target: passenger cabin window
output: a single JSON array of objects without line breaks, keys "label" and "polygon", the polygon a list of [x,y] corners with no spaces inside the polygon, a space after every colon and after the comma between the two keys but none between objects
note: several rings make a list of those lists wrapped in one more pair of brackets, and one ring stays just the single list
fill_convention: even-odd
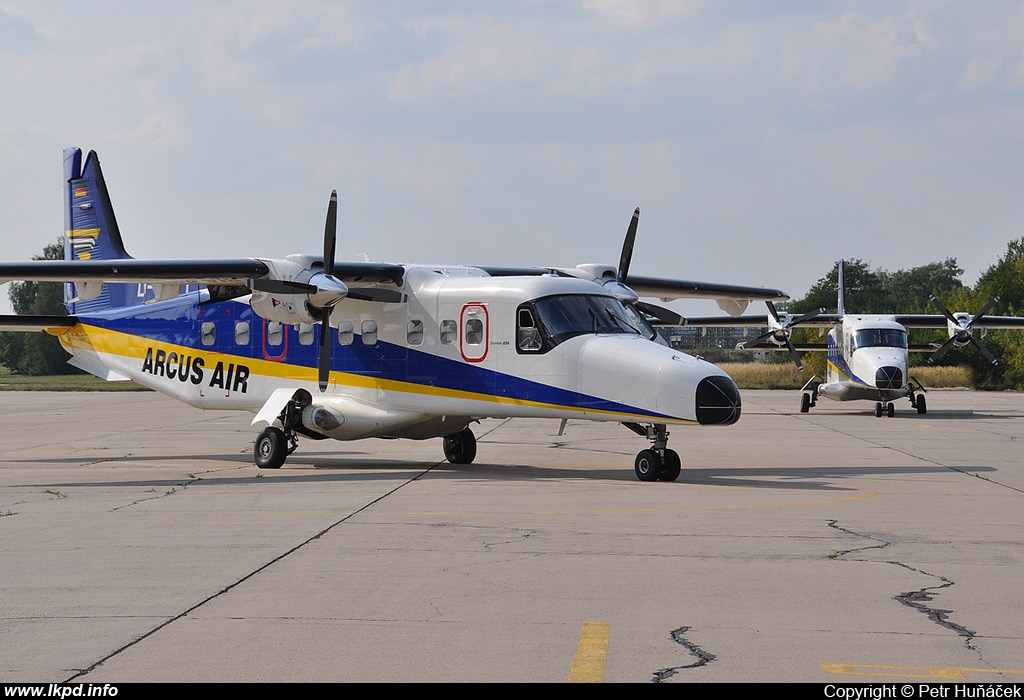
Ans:
[{"label": "passenger cabin window", "polygon": [[466,320],[466,330],[465,334],[466,344],[475,346],[480,345],[483,341],[483,321],[478,318],[470,318]]},{"label": "passenger cabin window", "polygon": [[373,320],[364,320],[361,325],[361,331],[362,343],[365,345],[374,345],[377,341],[377,323]]},{"label": "passenger cabin window", "polygon": [[353,343],[354,331],[354,326],[351,320],[344,320],[339,322],[337,332],[338,330],[338,341],[340,345],[350,345]]},{"label": "passenger cabin window", "polygon": [[234,332],[236,345],[243,346],[247,346],[250,342],[250,327],[248,322],[236,322]]},{"label": "passenger cabin window", "polygon": [[282,346],[284,339],[284,327],[280,322],[270,321],[267,325],[267,331],[266,344],[269,346]]},{"label": "passenger cabin window", "polygon": [[314,324],[299,324],[298,329],[298,337],[300,345],[312,345],[314,341]]},{"label": "passenger cabin window", "polygon": [[440,340],[442,344],[449,345],[453,345],[457,342],[458,334],[458,326],[456,321],[452,319],[446,319],[441,321],[440,328]]},{"label": "passenger cabin window", "polygon": [[423,340],[424,326],[422,320],[409,320],[407,334],[407,340],[410,345],[418,345],[422,344]]},{"label": "passenger cabin window", "polygon": [[216,328],[214,322],[203,322],[201,326],[201,341],[204,346],[211,346],[215,343],[216,337]]}]

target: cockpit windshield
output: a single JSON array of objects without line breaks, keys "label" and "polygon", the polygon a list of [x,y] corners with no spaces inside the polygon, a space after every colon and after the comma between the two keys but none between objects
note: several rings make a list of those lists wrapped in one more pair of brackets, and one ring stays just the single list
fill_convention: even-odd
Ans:
[{"label": "cockpit windshield", "polygon": [[898,329],[877,328],[875,329],[863,329],[855,331],[852,338],[852,351],[865,347],[889,347],[907,349],[907,331]]},{"label": "cockpit windshield", "polygon": [[552,342],[556,344],[576,335],[597,333],[608,334],[630,334],[637,335],[641,332],[630,318],[622,304],[614,297],[597,295],[580,295],[551,296],[535,300],[532,304],[539,317],[539,323],[543,326]]}]

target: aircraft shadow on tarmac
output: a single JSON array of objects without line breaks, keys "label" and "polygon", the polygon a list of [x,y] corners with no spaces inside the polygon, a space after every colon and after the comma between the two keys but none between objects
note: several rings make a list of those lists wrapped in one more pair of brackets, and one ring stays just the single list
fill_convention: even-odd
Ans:
[{"label": "aircraft shadow on tarmac", "polygon": [[[548,480],[580,480],[626,482],[637,488],[676,488],[706,485],[788,490],[862,491],[864,485],[848,486],[842,482],[882,476],[946,473],[955,468],[932,464],[889,466],[768,466],[683,468],[676,482],[637,483],[631,470],[619,466],[625,455],[611,452],[600,468],[587,469],[502,463],[483,463],[455,466],[445,461],[438,462],[369,458],[363,453],[354,452],[327,456],[310,454],[292,460],[283,469],[249,472],[251,463],[247,455],[229,454],[128,456],[103,460],[104,463],[133,462],[186,468],[190,461],[203,462],[203,467],[183,478],[156,477],[139,479],[20,484],[19,488],[127,487],[163,490],[185,486],[190,488],[261,483],[269,487],[275,484],[343,483],[422,478],[505,482]],[[215,466],[216,462],[236,463],[247,468],[245,475],[227,476]],[[958,472],[976,474],[995,472],[995,468],[984,466],[955,467]],[[48,462],[81,464],[81,458]],[[589,450],[585,458],[593,462],[593,454]]]}]

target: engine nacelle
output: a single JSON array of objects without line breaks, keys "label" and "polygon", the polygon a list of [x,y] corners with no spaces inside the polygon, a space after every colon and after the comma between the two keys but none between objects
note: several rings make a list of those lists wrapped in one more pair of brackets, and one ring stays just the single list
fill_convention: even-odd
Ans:
[{"label": "engine nacelle", "polygon": [[391,435],[396,431],[423,419],[422,414],[393,410],[386,410],[378,406],[367,404],[350,397],[318,397],[316,404],[307,405],[302,409],[301,420],[304,427],[309,430],[338,440],[350,440]]},{"label": "engine nacelle", "polygon": [[[953,344],[957,347],[964,347],[970,343],[970,336],[974,333],[970,326],[973,319],[972,315],[963,311],[952,314],[957,321],[956,325],[951,321],[947,320],[948,337],[953,339]],[[984,337],[986,329],[982,328],[979,333],[980,337]]]},{"label": "engine nacelle", "polygon": [[272,272],[266,279],[253,280],[250,307],[261,317],[289,325],[314,323],[321,320],[321,310],[330,307],[345,298],[349,288],[340,280],[323,272],[321,260],[312,256],[294,255],[284,259],[263,259]]},{"label": "engine nacelle", "polygon": [[315,323],[321,320],[319,311],[315,317],[310,312],[307,294],[275,294],[254,291],[250,299],[250,305],[254,312],[263,318],[289,325],[306,324]]}]

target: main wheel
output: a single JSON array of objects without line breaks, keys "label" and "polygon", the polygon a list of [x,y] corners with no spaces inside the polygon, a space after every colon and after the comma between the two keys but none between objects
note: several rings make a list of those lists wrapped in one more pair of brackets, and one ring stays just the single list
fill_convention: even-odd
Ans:
[{"label": "main wheel", "polygon": [[883,412],[883,407],[881,402],[877,402],[875,408],[875,417],[881,417]]},{"label": "main wheel", "polygon": [[886,407],[886,415],[890,418],[894,417],[894,404],[891,402],[889,402]]},{"label": "main wheel", "polygon": [[927,414],[927,409],[926,400],[923,395],[919,395],[916,400],[917,406],[916,406],[918,414]]},{"label": "main wheel", "polygon": [[261,432],[254,445],[254,459],[256,466],[262,469],[277,469],[282,466],[289,452],[287,439],[283,431],[274,427],[268,427]]},{"label": "main wheel", "polygon": [[659,477],[663,467],[662,461],[658,453],[651,449],[647,449],[639,452],[636,457],[635,464],[635,472],[639,480],[644,481],[656,481]]},{"label": "main wheel", "polygon": [[443,446],[445,457],[450,463],[457,464],[469,464],[473,462],[475,458],[477,450],[475,437],[472,431],[468,427],[458,433],[443,438]]},{"label": "main wheel", "polygon": [[658,478],[660,481],[675,481],[681,473],[681,461],[678,454],[674,450],[666,449],[664,455],[664,463],[662,471]]},{"label": "main wheel", "polygon": [[809,393],[803,393],[801,400],[800,413],[808,413],[811,405],[811,399]]}]

